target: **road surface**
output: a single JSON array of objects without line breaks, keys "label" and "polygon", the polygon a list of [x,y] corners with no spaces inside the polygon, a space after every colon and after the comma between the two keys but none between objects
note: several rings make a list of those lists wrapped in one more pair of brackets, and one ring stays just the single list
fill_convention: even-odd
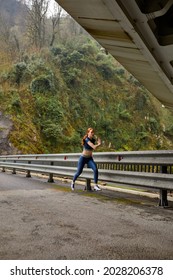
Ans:
[{"label": "road surface", "polygon": [[76,191],[72,192],[67,184],[58,181],[52,184],[47,182],[45,178],[40,179],[35,177],[27,178],[22,174],[13,175],[7,172],[3,173],[1,171],[0,176],[0,259],[3,260],[68,260],[111,260],[116,259],[120,260],[149,259],[173,259],[173,206],[170,202],[170,207],[166,209],[157,206],[159,202],[154,198],[146,197],[106,190],[99,193],[94,192],[90,193],[83,191],[81,185],[77,186]]}]

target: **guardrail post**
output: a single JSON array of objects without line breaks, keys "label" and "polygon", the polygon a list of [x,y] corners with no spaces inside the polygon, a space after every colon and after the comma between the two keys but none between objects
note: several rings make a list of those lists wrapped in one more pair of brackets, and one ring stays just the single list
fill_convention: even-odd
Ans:
[{"label": "guardrail post", "polygon": [[[92,191],[91,184],[91,179],[86,179],[86,185],[85,190],[88,191]],[[87,168],[90,168],[88,166],[87,164]]]},{"label": "guardrail post", "polygon": [[[54,173],[50,173],[49,176],[48,182],[50,183],[54,183],[53,174]],[[54,161],[53,163],[52,161],[50,165],[54,165]]]},{"label": "guardrail post", "polygon": [[160,197],[159,206],[166,207],[168,206],[167,194],[167,190],[160,190]]},{"label": "guardrail post", "polygon": [[[13,168],[12,174],[16,174],[16,170],[17,169]],[[13,162],[16,163],[16,161]]]},{"label": "guardrail post", "polygon": [[[167,194],[167,190],[165,189],[160,189],[160,197],[159,206],[166,207],[168,206]],[[165,173],[166,175],[167,171],[167,166],[163,165],[165,166],[161,166],[161,173]]]},{"label": "guardrail post", "polygon": [[91,187],[91,179],[86,179],[86,189],[87,191],[91,191],[92,190]]},{"label": "guardrail post", "polygon": [[[31,177],[30,170],[27,170],[27,172],[26,177],[29,178]],[[31,164],[31,161],[28,161],[28,164]]]}]

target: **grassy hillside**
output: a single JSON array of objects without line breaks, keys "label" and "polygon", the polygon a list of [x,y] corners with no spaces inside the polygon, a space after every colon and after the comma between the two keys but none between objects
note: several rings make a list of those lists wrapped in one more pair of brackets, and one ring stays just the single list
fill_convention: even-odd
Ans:
[{"label": "grassy hillside", "polygon": [[109,55],[106,55],[97,43],[85,36],[82,35],[67,41],[66,44],[58,44],[51,48],[45,48],[40,51],[31,54],[27,53],[20,58],[20,62],[14,63],[1,72],[0,79],[1,84],[0,91],[0,96],[1,100],[0,109],[5,115],[9,115],[13,123],[13,128],[10,134],[9,140],[17,149],[23,153],[45,153],[76,152],[81,151],[80,140],[88,127],[94,127],[96,130],[96,134],[102,138],[103,144],[99,151],[162,149],[172,149],[172,140],[173,130],[171,125],[173,118],[171,114],[164,108],[161,105],[143,86]]}]

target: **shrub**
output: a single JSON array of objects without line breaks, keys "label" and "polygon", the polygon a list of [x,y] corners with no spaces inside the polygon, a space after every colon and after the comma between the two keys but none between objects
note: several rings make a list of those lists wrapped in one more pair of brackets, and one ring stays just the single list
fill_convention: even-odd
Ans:
[{"label": "shrub", "polygon": [[50,50],[53,55],[56,56],[62,53],[62,48],[60,47],[52,47]]},{"label": "shrub", "polygon": [[96,52],[96,46],[94,43],[93,45],[91,41],[90,43],[83,44],[78,48],[80,53],[86,56],[87,55],[94,55]]},{"label": "shrub", "polygon": [[115,68],[115,73],[118,75],[123,76],[125,72],[126,71],[122,68],[117,68],[116,70]]},{"label": "shrub", "polygon": [[79,78],[81,75],[81,70],[76,68],[70,68],[69,70],[64,72],[64,78],[68,86],[76,86],[79,80]]},{"label": "shrub", "polygon": [[12,71],[8,74],[8,79],[12,80],[11,81],[15,83],[19,86],[26,70],[27,66],[25,62],[22,62],[15,64]]},{"label": "shrub", "polygon": [[52,82],[48,76],[47,76],[42,75],[38,77],[33,80],[32,81],[30,85],[31,92],[34,94],[37,93],[46,93],[54,91],[54,86]]},{"label": "shrub", "polygon": [[103,62],[104,63],[99,63],[97,66],[98,71],[100,72],[103,77],[103,78],[108,80],[113,78],[114,76],[114,71],[108,64]]},{"label": "shrub", "polygon": [[60,124],[56,124],[51,122],[51,120],[45,120],[43,124],[42,125],[42,132],[45,138],[50,140],[51,142],[53,141],[55,145],[57,143],[58,139],[61,135],[62,129]]}]

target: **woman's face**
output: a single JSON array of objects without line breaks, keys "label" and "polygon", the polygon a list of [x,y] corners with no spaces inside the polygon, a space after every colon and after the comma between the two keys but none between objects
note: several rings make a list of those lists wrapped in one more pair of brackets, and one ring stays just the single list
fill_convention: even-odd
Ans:
[{"label": "woman's face", "polygon": [[91,139],[92,139],[94,135],[94,131],[92,130],[91,129],[88,133],[88,137]]}]

